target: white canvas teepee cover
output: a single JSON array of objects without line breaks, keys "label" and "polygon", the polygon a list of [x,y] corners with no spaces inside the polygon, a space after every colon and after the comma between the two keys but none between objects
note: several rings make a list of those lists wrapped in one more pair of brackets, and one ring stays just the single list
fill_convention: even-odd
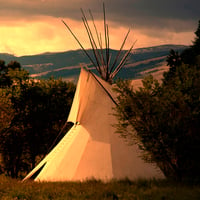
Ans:
[{"label": "white canvas teepee cover", "polygon": [[112,99],[114,96],[111,85],[101,79],[90,72],[81,69],[81,72],[71,110],[67,120],[75,124],[51,152],[26,176],[25,180],[32,177],[37,181],[70,181],[91,179],[92,178],[104,180],[109,180],[113,178],[120,179],[125,178],[134,179],[138,178],[163,177],[162,173],[154,165],[145,163],[139,156],[139,152],[136,146],[128,146],[118,134],[116,134],[113,126],[116,122],[116,118],[112,115],[115,104]]}]

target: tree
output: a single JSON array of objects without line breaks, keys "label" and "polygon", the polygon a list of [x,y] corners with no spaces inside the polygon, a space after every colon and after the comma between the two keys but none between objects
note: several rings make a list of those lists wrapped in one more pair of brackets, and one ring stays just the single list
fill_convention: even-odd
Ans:
[{"label": "tree", "polygon": [[172,48],[170,51],[170,53],[167,57],[166,62],[167,60],[167,65],[170,66],[170,69],[175,71],[175,69],[176,67],[181,65],[182,63],[181,58],[178,52],[173,50]]},{"label": "tree", "polygon": [[22,69],[20,63],[16,62],[17,61],[12,61],[6,65],[5,66],[5,62],[2,60],[0,60],[0,86],[1,88],[10,87],[14,84],[20,83],[21,85],[22,83],[22,82],[27,80],[29,78],[29,74],[26,70]]},{"label": "tree", "polygon": [[[143,80],[143,87],[142,87],[134,91],[129,81],[122,81],[118,82],[116,87],[118,104],[116,107],[116,115],[118,118],[117,131],[124,137],[129,139],[129,141],[134,142],[138,144],[143,153],[143,158],[148,162],[156,162],[157,164],[166,176],[179,181],[187,179],[193,180],[200,177],[200,158],[198,154],[200,150],[200,134],[199,136],[200,129],[199,125],[200,121],[200,66],[197,60],[199,54],[197,45],[200,45],[194,42],[194,46],[189,48],[187,51],[191,53],[190,59],[185,59],[185,53],[181,54],[181,60],[178,53],[171,51],[167,61],[170,67],[169,71],[164,74],[163,82],[161,84],[151,76],[147,77]],[[184,60],[189,61],[185,65]],[[196,32],[198,37],[199,31]]]},{"label": "tree", "polygon": [[12,106],[10,96],[8,93],[7,95],[8,91],[9,90],[4,89],[0,89],[0,132],[6,128],[10,126],[9,125],[14,115],[14,109],[13,111]]},{"label": "tree", "polygon": [[181,57],[184,63],[186,64],[193,65],[198,64],[199,66],[200,62],[200,59],[198,58],[200,54],[200,21],[199,19],[198,26],[198,27],[196,31],[195,32],[195,38],[192,45],[188,48],[184,50],[181,54]]},{"label": "tree", "polygon": [[200,70],[193,71],[193,68],[188,68],[188,66],[182,65],[169,85],[161,85],[151,76],[143,80],[143,87],[138,90],[134,91],[127,82],[117,84],[118,100],[118,105],[116,109],[119,121],[117,125],[118,131],[123,136],[136,142],[143,151],[143,158],[149,162],[156,162],[167,177],[171,177],[180,180],[189,178],[200,177],[199,169],[200,165],[200,160],[197,152],[200,151],[199,143],[200,139],[199,133],[200,129],[198,124],[200,123],[200,102],[199,98],[200,90]]},{"label": "tree", "polygon": [[171,77],[175,75],[173,74],[175,74],[177,69],[182,63],[182,59],[180,55],[179,56],[179,52],[175,51],[172,49],[171,48],[170,53],[167,57],[166,62],[167,60],[167,64],[169,67],[169,71],[170,72],[166,73],[164,81],[166,81],[170,80]]},{"label": "tree", "polygon": [[6,171],[8,175],[13,176],[11,177],[16,177],[21,167],[20,162],[23,151],[23,138],[22,134],[23,132],[23,128],[20,124],[14,123],[15,118],[18,113],[14,106],[13,101],[16,97],[20,95],[20,92],[23,87],[23,85],[28,79],[28,72],[22,69],[20,64],[14,60],[7,65],[6,66],[4,61],[0,61],[0,88],[1,96],[0,105],[1,113],[0,124],[2,124],[0,131],[0,141],[1,139],[0,148],[0,152],[3,162],[3,171]]},{"label": "tree", "polygon": [[10,81],[6,75],[8,71],[8,69],[6,65],[5,66],[5,61],[1,60],[0,61],[0,87],[4,87],[10,85]]},{"label": "tree", "polygon": [[35,81],[37,80],[29,80],[28,72],[22,69],[19,63],[15,62],[11,62],[6,66],[4,61],[0,62],[2,71],[1,75],[7,78],[0,87],[1,96],[0,103],[0,122],[3,126],[0,127],[0,152],[3,164],[1,167],[6,174],[15,178],[34,167],[39,158],[40,157],[46,154],[56,137],[59,139],[69,126],[65,127],[62,134],[58,135],[58,134],[65,123],[70,109],[75,89],[75,84],[52,78],[48,80]]},{"label": "tree", "polygon": [[199,19],[198,26],[198,27],[196,31],[195,32],[195,36],[196,34],[195,39],[193,43],[193,46],[191,46],[195,49],[194,50],[197,54],[198,56],[200,53],[200,21]]},{"label": "tree", "polygon": [[48,152],[51,145],[66,122],[69,111],[72,101],[75,89],[75,85],[70,82],[68,83],[61,80],[62,79],[56,80],[51,78],[48,80],[44,80],[36,82],[32,81],[30,85],[23,91],[18,101],[19,105],[24,104],[24,108],[21,109],[26,111],[26,113],[21,112],[17,118],[23,122],[24,126],[24,131],[26,139],[27,147],[30,163],[29,168],[34,168],[37,161],[37,156],[45,155]]}]

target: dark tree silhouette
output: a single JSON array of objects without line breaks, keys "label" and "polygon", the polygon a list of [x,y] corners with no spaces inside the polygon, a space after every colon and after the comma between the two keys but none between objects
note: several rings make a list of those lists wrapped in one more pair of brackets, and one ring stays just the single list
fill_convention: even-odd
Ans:
[{"label": "dark tree silhouette", "polygon": [[197,58],[200,53],[199,50],[200,45],[199,41],[200,25],[195,33],[196,37],[193,46],[181,53],[181,59],[178,53],[173,50],[170,51],[170,54],[167,59],[168,64],[170,67],[169,71],[164,74],[163,82],[161,84],[151,76],[148,77],[143,80],[143,87],[142,87],[134,91],[129,82],[125,81],[121,81],[117,83],[118,100],[118,104],[116,108],[116,115],[119,119],[117,125],[118,131],[123,137],[127,138],[132,142],[136,142],[143,151],[143,158],[148,162],[156,162],[165,175],[178,181],[191,179],[190,180],[200,179],[200,174],[199,170],[200,166],[200,158],[198,154],[200,151],[200,125],[200,67]]}]

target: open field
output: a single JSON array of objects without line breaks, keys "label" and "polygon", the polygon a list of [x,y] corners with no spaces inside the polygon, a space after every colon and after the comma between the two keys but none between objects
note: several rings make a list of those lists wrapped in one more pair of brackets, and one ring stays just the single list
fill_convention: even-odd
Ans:
[{"label": "open field", "polygon": [[4,176],[0,176],[0,199],[3,200],[69,200],[81,200],[85,199],[98,200],[111,200],[115,199],[132,200],[139,200],[143,199],[148,200],[148,199],[155,200],[196,200],[200,199],[200,185],[193,185],[177,184],[164,180],[140,180],[133,182],[128,180],[116,181],[112,181],[108,183],[104,183],[100,181],[94,180],[83,182],[81,182],[46,183],[24,182],[23,184],[21,181],[10,179]]}]

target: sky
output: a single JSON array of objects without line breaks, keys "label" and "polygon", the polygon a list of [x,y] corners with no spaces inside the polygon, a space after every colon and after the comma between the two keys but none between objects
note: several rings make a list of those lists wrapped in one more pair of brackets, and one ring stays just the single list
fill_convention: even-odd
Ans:
[{"label": "sky", "polygon": [[139,48],[165,44],[172,44],[191,45],[194,38],[194,33],[197,28],[200,17],[200,0],[103,0],[15,0],[0,0],[0,53],[6,53],[13,54],[17,56],[38,54],[46,52],[59,52],[71,50],[80,49],[80,47],[63,24],[61,20],[65,21],[76,35],[85,48],[90,48],[89,42],[82,20],[81,7],[90,21],[89,9],[92,11],[98,31],[103,35],[103,2],[105,3],[106,11],[106,17],[109,28],[110,42],[110,48],[119,49],[128,30],[131,30],[124,49],[128,49],[135,42],[134,48]]}]

